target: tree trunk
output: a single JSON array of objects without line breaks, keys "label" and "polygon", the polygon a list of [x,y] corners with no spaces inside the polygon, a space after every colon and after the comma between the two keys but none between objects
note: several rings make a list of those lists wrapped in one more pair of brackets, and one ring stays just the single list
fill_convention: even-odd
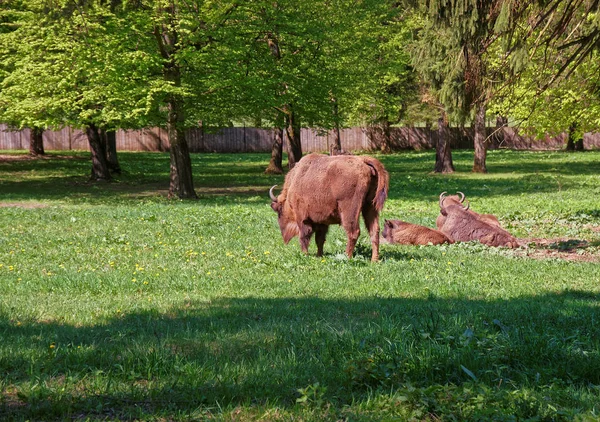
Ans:
[{"label": "tree trunk", "polygon": [[30,129],[30,143],[29,154],[32,156],[45,155],[43,143],[43,134],[44,130],[38,127],[34,127]]},{"label": "tree trunk", "polygon": [[342,154],[341,141],[340,129],[338,124],[336,122],[336,126],[333,131],[333,140],[331,148],[330,155],[338,155]]},{"label": "tree trunk", "polygon": [[282,174],[283,172],[282,160],[283,152],[283,134],[284,130],[280,127],[276,127],[274,130],[274,140],[272,148],[272,153],[270,162],[265,172],[267,174]]},{"label": "tree trunk", "polygon": [[486,127],[485,123],[486,107],[487,106],[483,103],[477,105],[477,110],[474,125],[474,157],[473,172],[478,173],[487,173],[486,162],[487,149],[486,142]]},{"label": "tree trunk", "polygon": [[565,150],[570,152],[575,151],[575,134],[577,126],[578,125],[574,122],[569,126],[568,135],[566,148],[567,149]]},{"label": "tree trunk", "polygon": [[436,148],[436,159],[434,171],[436,173],[453,173],[455,170],[453,164],[450,143],[450,136],[447,117],[446,113],[442,111],[442,115],[438,120],[438,134]]},{"label": "tree trunk", "polygon": [[330,152],[331,155],[338,155],[342,153],[340,129],[339,106],[336,97],[333,100],[333,110],[335,126],[334,129],[334,136],[333,141]]},{"label": "tree trunk", "polygon": [[583,138],[578,136],[579,135],[578,130],[578,124],[574,121],[569,127],[566,151],[572,152],[575,151],[584,151]]},{"label": "tree trunk", "polygon": [[382,153],[386,154],[391,153],[391,125],[388,119],[386,118],[383,122],[382,124],[383,134],[382,144],[380,145],[380,149]]},{"label": "tree trunk", "polygon": [[102,130],[102,135],[104,136],[106,144],[106,153],[107,163],[110,171],[117,174],[121,174],[121,170],[120,165],[118,159],[116,145],[116,131],[112,130]]},{"label": "tree trunk", "polygon": [[93,124],[91,124],[86,127],[86,133],[90,147],[92,161],[91,180],[100,181],[107,181],[111,180],[111,176],[106,158],[106,146],[105,139],[101,135],[100,130]]},{"label": "tree trunk", "polygon": [[[168,198],[172,198],[176,196],[182,199],[197,199],[193,184],[191,159],[184,131],[184,111],[183,100],[179,94],[171,93],[166,100],[167,110],[167,132],[170,144],[170,181]],[[165,4],[162,10],[166,17],[167,24],[157,24],[154,29],[154,33],[160,53],[164,60],[163,71],[163,78],[175,89],[181,88],[181,70],[178,64],[176,55],[179,49],[179,35],[177,31],[175,2]]]},{"label": "tree trunk", "polygon": [[499,114],[497,114],[496,117],[496,126],[497,128],[504,127],[508,126],[508,118]]},{"label": "tree trunk", "polygon": [[289,104],[284,107],[286,136],[288,144],[288,163],[289,169],[292,169],[295,165],[302,157],[301,134],[300,127],[296,119],[295,113],[291,105]]},{"label": "tree trunk", "polygon": [[183,114],[179,100],[172,97],[168,102],[167,129],[170,145],[170,183],[168,197],[172,198],[176,196],[182,199],[197,199],[193,184],[191,160],[189,149],[182,126],[183,124]]}]

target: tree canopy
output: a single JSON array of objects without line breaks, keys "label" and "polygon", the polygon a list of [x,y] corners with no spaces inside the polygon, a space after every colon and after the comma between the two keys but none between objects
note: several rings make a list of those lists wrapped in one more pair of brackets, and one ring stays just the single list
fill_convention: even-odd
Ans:
[{"label": "tree canopy", "polygon": [[[313,0],[299,3],[289,0],[248,2],[189,0],[88,0],[82,1],[6,0],[0,13],[0,119],[16,128],[31,127],[44,128],[64,126],[132,129],[156,126],[166,127],[176,155],[172,155],[171,191],[175,195],[193,195],[184,129],[197,126],[216,127],[247,120],[281,128],[287,118],[290,127],[289,138],[300,125],[327,129],[358,124],[409,124],[434,118],[429,105],[441,106],[455,122],[473,122],[487,107],[542,131],[566,129],[575,118],[581,131],[598,128],[598,48],[600,44],[599,0],[519,2],[515,0],[476,1],[430,0],[391,2],[384,0]],[[565,119],[551,118],[548,110],[556,109]]]}]

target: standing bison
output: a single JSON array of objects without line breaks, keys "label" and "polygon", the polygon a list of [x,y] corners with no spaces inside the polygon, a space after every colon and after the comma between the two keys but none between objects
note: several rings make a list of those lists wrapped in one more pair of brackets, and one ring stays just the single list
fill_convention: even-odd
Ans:
[{"label": "standing bison", "polygon": [[348,240],[346,250],[348,257],[352,256],[360,232],[359,219],[361,211],[370,236],[372,245],[372,261],[377,261],[379,254],[379,214],[387,197],[389,186],[389,175],[380,162],[372,157],[362,156],[330,156],[318,154],[309,154],[300,160],[286,176],[283,189],[277,198],[273,193],[274,186],[270,189],[271,207],[278,215],[278,221],[283,239],[286,244],[295,236],[299,236],[301,250],[308,254],[308,248],[313,232],[317,246],[317,256],[321,256],[329,224],[341,224],[347,234]]}]

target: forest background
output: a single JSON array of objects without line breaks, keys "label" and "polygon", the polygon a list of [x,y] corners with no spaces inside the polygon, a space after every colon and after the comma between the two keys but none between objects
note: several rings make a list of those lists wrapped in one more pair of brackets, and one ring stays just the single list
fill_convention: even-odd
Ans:
[{"label": "forest background", "polygon": [[14,129],[29,128],[31,153],[43,153],[43,132],[48,129],[75,128],[86,134],[92,157],[92,180],[109,180],[112,172],[121,171],[116,152],[115,130],[164,128],[171,157],[170,197],[195,198],[187,132],[198,127],[206,134],[234,124],[273,129],[272,158],[266,171],[282,173],[284,144],[290,169],[302,156],[301,128],[332,132],[328,148],[333,154],[343,151],[340,129],[358,126],[366,128],[379,151],[391,152],[396,126],[422,126],[436,130],[436,172],[453,172],[449,126],[471,126],[474,151],[473,172],[486,172],[486,151],[492,143],[485,121],[495,120],[495,127],[517,126],[524,135],[555,136],[564,133],[569,149],[583,148],[583,134],[600,128],[600,70],[597,58],[600,35],[598,1],[542,1],[530,4],[507,0],[483,2],[348,0],[295,2],[175,1],[75,1],[3,1],[0,20],[0,119]]}]

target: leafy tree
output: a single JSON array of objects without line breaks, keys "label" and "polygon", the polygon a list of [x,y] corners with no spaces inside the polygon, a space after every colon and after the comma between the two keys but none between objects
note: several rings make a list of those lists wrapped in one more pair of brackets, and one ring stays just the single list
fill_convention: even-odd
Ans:
[{"label": "leafy tree", "polygon": [[[389,152],[391,148],[391,126],[403,122],[411,122],[414,118],[414,112],[411,116],[411,108],[419,99],[419,87],[411,62],[407,47],[412,37],[414,22],[412,15],[384,2],[377,8],[372,8],[368,19],[361,19],[365,25],[362,29],[362,43],[355,46],[361,50],[356,56],[356,67],[351,72],[352,78],[346,86],[342,97],[348,106],[347,121],[371,127],[371,131],[382,132],[382,141],[379,147],[383,152]],[[348,36],[348,43],[352,43],[352,35]]]},{"label": "leafy tree", "polygon": [[[288,143],[288,158],[290,169],[302,157],[300,130],[302,125],[323,125],[331,121],[331,97],[332,75],[329,63],[332,58],[329,54],[339,34],[334,23],[343,14],[340,4],[322,1],[298,2],[283,0],[277,2],[255,2],[245,4],[234,11],[231,23],[238,26],[234,31],[237,35],[238,43],[247,54],[243,59],[245,74],[235,89],[239,92],[240,107],[236,114],[257,115],[264,117],[277,127],[283,127]],[[275,161],[281,155],[279,151],[282,144],[276,135],[273,154]],[[278,169],[273,160],[269,168]]]},{"label": "leafy tree", "polygon": [[65,1],[48,4],[42,1],[32,1],[21,4],[14,2],[18,14],[13,31],[2,34],[2,55],[5,59],[3,68],[5,73],[0,94],[0,106],[2,117],[16,126],[37,128],[71,126],[82,127],[88,136],[92,158],[92,180],[107,180],[111,178],[108,165],[106,143],[103,132],[122,127],[137,125],[146,114],[144,84],[134,78],[126,78],[122,75],[136,75],[149,64],[138,53],[135,44],[140,42],[123,35],[124,21],[120,19],[102,2],[90,2],[82,4]]},{"label": "leafy tree", "polygon": [[[486,172],[485,123],[486,107],[505,84],[496,81],[515,80],[527,66],[538,48],[554,48],[571,50],[544,85],[544,89],[566,71],[573,71],[600,43],[599,4],[597,0],[566,2],[551,0],[536,2],[523,2],[499,0],[487,2],[467,0],[457,2],[448,0],[425,0],[419,3],[426,19],[420,38],[421,44],[416,62],[420,72],[434,88],[436,95],[451,113],[462,120],[472,117],[475,133],[475,154],[473,171]],[[568,40],[570,34],[577,30],[578,34],[574,39]]]},{"label": "leafy tree", "polygon": [[[570,141],[574,142],[582,138],[584,133],[600,129],[600,66],[597,54],[592,54],[570,73],[568,78],[564,75],[554,78],[558,69],[546,69],[543,61],[533,62],[516,84],[512,85],[508,91],[494,103],[493,109],[504,114],[508,109],[515,125],[519,126],[526,132],[541,137],[548,134],[554,136],[568,131]],[[551,86],[545,88],[544,84],[551,78],[555,79]],[[576,149],[574,144],[567,149]]]}]

